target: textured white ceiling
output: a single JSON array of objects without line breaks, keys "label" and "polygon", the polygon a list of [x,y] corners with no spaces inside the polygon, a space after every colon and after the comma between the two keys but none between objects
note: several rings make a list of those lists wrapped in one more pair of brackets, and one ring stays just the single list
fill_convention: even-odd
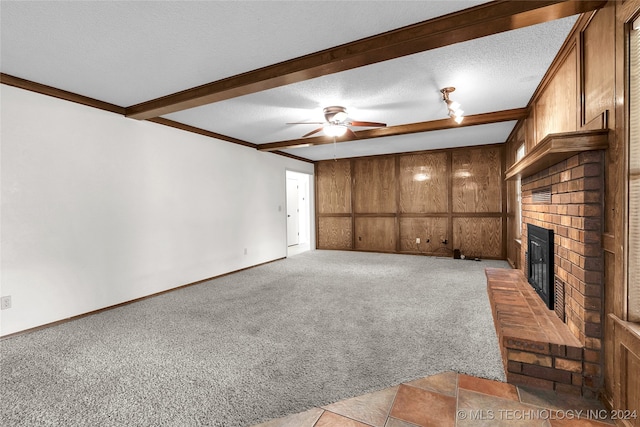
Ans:
[{"label": "textured white ceiling", "polygon": [[1,1],[1,28],[2,72],[123,106],[127,106],[230,76],[411,24],[479,4],[484,1],[178,1]]},{"label": "textured white ceiling", "polygon": [[[3,73],[70,91],[124,107],[227,77],[477,5],[485,1],[10,1],[0,1],[0,68]],[[352,119],[384,122],[395,125],[445,118],[446,111],[438,90],[446,85],[458,88],[451,97],[461,103],[467,115],[525,106],[577,18],[573,17],[475,40],[167,115],[170,119],[257,144],[298,138],[314,128],[310,125],[285,125],[291,121],[322,121],[322,106],[346,105]],[[498,124],[338,144],[342,157],[347,157],[504,141],[515,123]],[[315,160],[334,157],[328,146],[286,150],[292,154]]]}]

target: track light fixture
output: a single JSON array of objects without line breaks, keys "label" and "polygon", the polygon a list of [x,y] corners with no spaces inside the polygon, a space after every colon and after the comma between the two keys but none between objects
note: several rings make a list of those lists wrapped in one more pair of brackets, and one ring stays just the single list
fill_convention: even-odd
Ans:
[{"label": "track light fixture", "polygon": [[450,100],[449,95],[450,93],[455,91],[455,87],[446,87],[440,90],[443,97],[443,101],[447,104],[448,114],[455,122],[459,124],[463,121],[464,117],[463,118],[464,111],[460,107],[462,106],[458,102]]}]

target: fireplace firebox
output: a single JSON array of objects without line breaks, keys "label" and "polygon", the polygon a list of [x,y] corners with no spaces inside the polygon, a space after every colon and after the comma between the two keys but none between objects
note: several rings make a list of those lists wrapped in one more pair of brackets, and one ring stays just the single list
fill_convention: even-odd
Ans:
[{"label": "fireplace firebox", "polygon": [[527,223],[528,239],[527,265],[528,269],[528,281],[544,302],[547,307],[552,310],[554,309],[554,283],[553,279],[554,275],[554,234],[553,230],[543,228]]}]

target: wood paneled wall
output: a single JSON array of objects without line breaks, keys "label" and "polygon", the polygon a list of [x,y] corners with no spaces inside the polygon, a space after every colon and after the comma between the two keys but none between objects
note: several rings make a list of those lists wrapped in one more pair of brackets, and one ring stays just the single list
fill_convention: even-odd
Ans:
[{"label": "wood paneled wall", "polygon": [[502,201],[501,197],[502,191],[502,183],[500,178],[502,174],[502,150],[494,149],[469,149],[452,152],[453,164],[453,212],[478,213],[501,212]]},{"label": "wood paneled wall", "polygon": [[[613,408],[627,410],[640,410],[640,402],[628,400],[630,390],[637,394],[640,378],[640,326],[626,322],[626,297],[627,291],[625,242],[628,220],[626,211],[627,183],[626,147],[628,143],[626,127],[628,103],[625,90],[627,82],[626,43],[628,25],[640,12],[640,0],[609,1],[603,9],[581,16],[529,104],[530,115],[516,126],[507,143],[507,168],[515,162],[514,152],[524,139],[527,153],[549,133],[605,128],[610,130],[609,147],[605,154],[604,181],[604,217],[601,241],[604,258],[602,292],[604,303],[598,320],[601,324],[603,351],[589,353],[592,362],[599,363],[603,374],[602,395]],[[508,227],[507,245],[509,249],[509,258],[516,257],[518,229]],[[508,205],[514,205],[515,189],[507,191]],[[633,352],[633,357],[624,354],[627,350]],[[638,425],[635,420],[624,425]]]},{"label": "wood paneled wall", "polygon": [[317,244],[318,248],[341,250],[351,249],[353,246],[352,238],[353,234],[352,229],[352,221],[351,217],[340,217],[326,216],[318,218],[318,236]]},{"label": "wood paneled wall", "polygon": [[506,190],[504,182],[504,144],[470,148],[443,150],[342,160],[318,162],[316,171],[317,217],[318,249],[349,249],[369,251],[452,256],[454,248],[468,257],[504,259],[506,255],[506,206],[502,196]]},{"label": "wood paneled wall", "polygon": [[315,175],[316,187],[321,192],[316,192],[316,208],[318,212],[322,212],[327,215],[317,218],[317,246],[325,248],[339,250],[351,249],[353,245],[353,225],[351,216],[352,206],[351,191],[352,187],[351,164],[349,160],[340,160],[331,162],[324,162],[316,164],[316,171]]},{"label": "wood paneled wall", "polygon": [[439,213],[448,212],[448,196],[449,190],[448,167],[449,156],[445,151],[436,153],[424,153],[401,156],[399,164],[400,168],[399,180],[400,194],[400,202],[399,211],[404,214],[413,213]]},{"label": "wood paneled wall", "polygon": [[[511,180],[507,182],[506,200],[507,204],[507,237],[506,241],[507,253],[507,261],[515,268],[521,268],[521,242],[520,237],[522,233],[521,228],[520,215],[521,205],[518,199],[520,184],[520,180]],[[528,142],[532,144],[534,134],[532,125],[533,121],[530,117],[519,122],[513,130],[508,142],[505,147],[506,163],[507,167],[513,164],[517,161],[517,150],[522,146],[526,148]]]},{"label": "wood paneled wall", "polygon": [[377,158],[371,158],[359,159],[352,164],[353,170],[353,183],[354,209],[355,213],[360,214],[376,213],[379,214],[394,214],[397,210],[395,177],[396,173],[395,159],[391,157],[379,157]]},{"label": "wood paneled wall", "polygon": [[316,164],[316,180],[317,188],[322,189],[322,192],[316,194],[317,203],[319,211],[328,214],[347,214],[351,212],[351,165],[349,160],[340,160],[331,162],[323,162]]},{"label": "wood paneled wall", "polygon": [[533,105],[535,129],[535,139],[527,148],[532,148],[548,134],[576,131],[578,122],[577,107],[577,90],[578,80],[577,76],[578,64],[578,57],[577,48],[574,43],[567,51],[563,60],[552,80],[548,81],[546,86]]}]

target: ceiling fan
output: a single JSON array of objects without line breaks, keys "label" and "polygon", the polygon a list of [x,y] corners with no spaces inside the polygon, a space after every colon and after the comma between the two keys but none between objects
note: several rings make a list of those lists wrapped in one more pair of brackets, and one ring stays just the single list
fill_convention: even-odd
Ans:
[{"label": "ceiling fan", "polygon": [[349,120],[345,107],[339,106],[330,106],[323,109],[324,116],[326,121],[324,122],[302,122],[286,123],[289,124],[320,124],[322,126],[302,136],[304,138],[315,134],[322,131],[328,136],[339,137],[347,134],[350,140],[358,137],[350,128],[350,126],[359,127],[386,127],[385,123],[361,121]]}]

